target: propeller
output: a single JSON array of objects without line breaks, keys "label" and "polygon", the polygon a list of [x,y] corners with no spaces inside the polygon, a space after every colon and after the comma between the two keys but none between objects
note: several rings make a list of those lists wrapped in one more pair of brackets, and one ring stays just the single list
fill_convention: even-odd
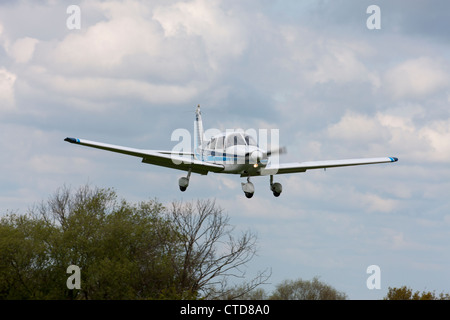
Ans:
[{"label": "propeller", "polygon": [[285,154],[287,151],[285,147],[281,147],[279,148],[271,149],[265,152],[263,152],[260,150],[255,150],[251,152],[246,153],[245,157],[247,162],[248,160],[250,164],[251,163],[258,164],[261,160],[266,159],[272,155],[277,154]]},{"label": "propeller", "polygon": [[286,147],[278,147],[280,148],[272,149],[266,152],[267,157],[268,156],[271,156],[273,154],[286,154],[287,152],[287,151]]}]

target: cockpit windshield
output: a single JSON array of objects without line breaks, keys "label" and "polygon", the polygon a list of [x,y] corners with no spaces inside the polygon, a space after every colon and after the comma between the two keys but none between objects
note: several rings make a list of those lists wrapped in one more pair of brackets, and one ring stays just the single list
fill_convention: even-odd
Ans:
[{"label": "cockpit windshield", "polygon": [[213,137],[207,144],[205,148],[215,150],[222,150],[229,147],[241,145],[240,146],[257,146],[255,139],[251,136],[247,134],[236,132],[237,133],[232,133],[228,135],[219,136]]},{"label": "cockpit windshield", "polygon": [[257,144],[253,137],[249,135],[240,133],[232,133],[226,137],[226,139],[225,143],[226,147],[241,145],[246,146],[246,145],[251,146],[257,146]]},{"label": "cockpit windshield", "polygon": [[234,133],[229,135],[228,134],[226,141],[226,147],[228,147],[240,145],[244,145],[246,144],[244,139],[243,138],[241,133]]},{"label": "cockpit windshield", "polygon": [[247,144],[247,145],[252,146],[257,146],[257,144],[255,140],[254,140],[252,136],[248,135],[244,135],[245,140]]}]

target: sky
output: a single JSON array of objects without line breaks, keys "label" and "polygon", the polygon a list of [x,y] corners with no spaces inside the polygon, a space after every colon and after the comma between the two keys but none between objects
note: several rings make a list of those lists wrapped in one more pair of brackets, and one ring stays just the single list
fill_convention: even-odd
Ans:
[{"label": "sky", "polygon": [[[100,187],[113,187],[119,196],[134,202],[157,198],[162,203],[212,198],[224,209],[237,231],[250,230],[258,235],[258,255],[248,264],[247,279],[270,267],[273,275],[262,288],[269,292],[283,280],[310,279],[316,276],[353,299],[379,299],[385,296],[389,287],[407,286],[420,291],[450,292],[450,199],[448,195],[450,188],[450,29],[448,1],[272,0],[238,0],[72,1],[22,1],[1,1],[0,17],[0,215],[10,212],[24,213],[36,203],[45,200],[64,184],[76,188],[87,183]],[[72,145],[62,141],[67,136],[144,149],[170,150],[179,142],[170,140],[172,133],[179,128],[193,132],[195,106],[201,104],[204,129],[279,129],[279,143],[288,150],[279,160],[285,162],[392,156],[400,158],[398,163],[311,171],[274,177],[284,186],[280,198],[272,197],[268,177],[253,177],[256,191],[253,199],[247,199],[241,189],[239,176],[210,173],[206,176],[192,175],[188,191],[180,193],[177,181],[185,172],[142,164],[138,158]],[[372,265],[379,266],[380,289],[369,289],[367,268]],[[378,18],[380,29],[367,28],[372,18]],[[371,5],[378,5],[380,16],[366,9]],[[69,5],[79,7],[79,16],[75,16]]]}]

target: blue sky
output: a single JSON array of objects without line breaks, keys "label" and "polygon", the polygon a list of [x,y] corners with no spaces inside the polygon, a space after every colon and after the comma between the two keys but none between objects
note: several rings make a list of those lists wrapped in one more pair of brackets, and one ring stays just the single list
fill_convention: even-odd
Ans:
[{"label": "blue sky", "polygon": [[[48,1],[3,1],[0,9],[0,210],[24,212],[35,203],[45,199],[64,183],[75,188],[86,183],[102,187],[114,187],[119,195],[133,202],[157,197],[162,202],[212,197],[228,213],[237,230],[252,229],[259,237],[259,254],[248,266],[249,277],[266,268],[272,268],[271,283],[276,284],[285,279],[310,279],[316,276],[355,299],[380,299],[390,287],[406,285],[416,290],[448,291],[450,287],[450,230],[450,166],[450,50],[448,13],[450,4],[445,1],[281,1],[205,1],[72,1],[81,8],[81,30],[69,30],[66,24],[68,2]],[[205,128],[280,129],[280,142],[289,152],[280,159],[285,162],[387,156],[397,156],[400,162],[393,164],[322,170],[275,177],[283,186],[283,193],[278,199],[272,196],[267,177],[254,178],[256,193],[252,199],[245,198],[240,187],[240,177],[224,175],[192,176],[189,190],[179,193],[177,182],[184,172],[141,164],[139,159],[71,145],[62,140],[69,136],[146,149],[171,149],[177,144],[170,139],[173,131],[179,128],[192,130],[196,104],[201,104]],[[381,11],[381,30],[369,30],[366,25],[368,5],[377,4]],[[368,290],[366,267],[376,264],[381,269],[381,290]]]}]

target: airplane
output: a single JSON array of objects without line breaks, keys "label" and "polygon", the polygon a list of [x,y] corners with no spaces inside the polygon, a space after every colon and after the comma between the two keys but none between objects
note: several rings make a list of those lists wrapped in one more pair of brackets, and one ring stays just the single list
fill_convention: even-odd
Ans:
[{"label": "airplane", "polygon": [[273,181],[273,176],[279,174],[286,174],[304,172],[308,170],[350,166],[398,162],[398,157],[386,157],[302,162],[282,163],[271,161],[273,155],[279,155],[285,153],[285,148],[278,148],[266,150],[258,146],[253,137],[243,132],[224,132],[213,136],[205,142],[200,106],[198,105],[195,112],[194,152],[154,150],[137,149],[70,137],[63,140],[71,143],[142,158],[142,163],[151,164],[186,171],[188,176],[182,177],[178,180],[179,189],[184,192],[189,185],[191,173],[206,175],[210,172],[228,174],[237,174],[247,179],[247,183],[241,183],[242,189],[246,197],[251,199],[254,194],[255,188],[249,177],[260,176],[270,176],[270,189],[275,197],[279,197],[282,192],[282,184]]}]

